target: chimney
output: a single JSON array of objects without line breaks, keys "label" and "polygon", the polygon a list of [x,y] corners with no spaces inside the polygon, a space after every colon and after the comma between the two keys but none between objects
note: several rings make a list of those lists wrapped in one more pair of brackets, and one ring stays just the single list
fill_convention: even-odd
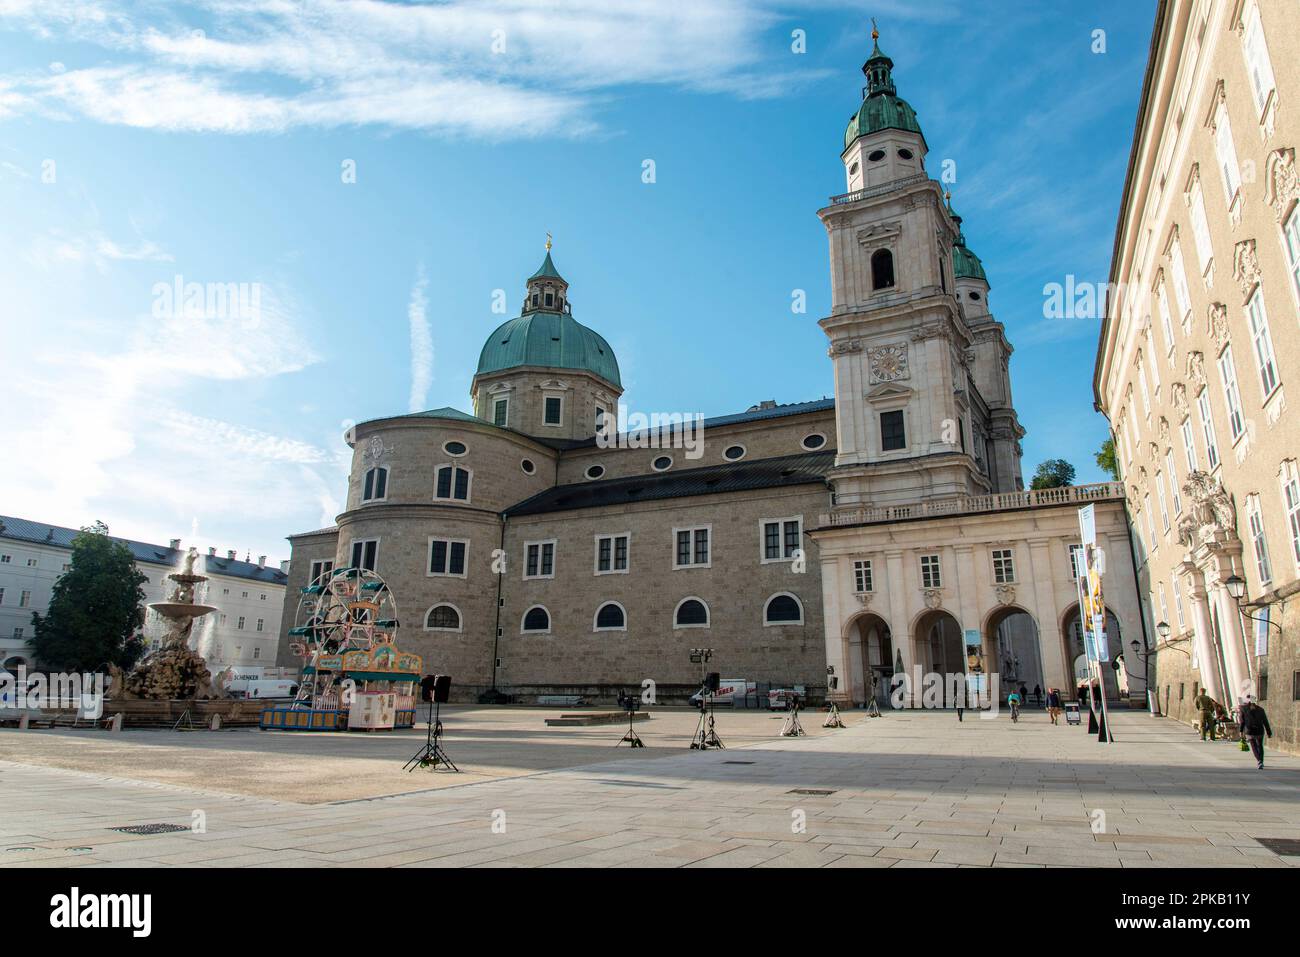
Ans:
[{"label": "chimney", "polygon": [[289,572],[290,560],[282,560],[280,563],[280,571],[286,574]]},{"label": "chimney", "polygon": [[227,560],[235,560],[237,552],[233,549],[227,551]]},{"label": "chimney", "polygon": [[181,539],[177,538],[170,539],[170,548],[173,550],[179,550],[181,543]]},{"label": "chimney", "polygon": [[258,559],[257,566],[261,568],[266,566],[267,555],[260,555]]},{"label": "chimney", "polygon": [[215,557],[217,551],[215,547],[209,547],[208,552],[209,556]]}]

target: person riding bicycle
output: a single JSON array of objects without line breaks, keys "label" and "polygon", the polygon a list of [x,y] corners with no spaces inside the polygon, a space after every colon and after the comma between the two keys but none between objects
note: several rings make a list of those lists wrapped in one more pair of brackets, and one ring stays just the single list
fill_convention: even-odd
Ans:
[{"label": "person riding bicycle", "polygon": [[1013,722],[1017,721],[1022,701],[1020,694],[1016,691],[1012,691],[1008,696],[1007,701]]}]

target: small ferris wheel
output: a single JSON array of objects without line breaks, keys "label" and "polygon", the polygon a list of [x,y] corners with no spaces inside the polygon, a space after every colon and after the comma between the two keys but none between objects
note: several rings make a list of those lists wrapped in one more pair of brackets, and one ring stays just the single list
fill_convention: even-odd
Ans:
[{"label": "small ferris wheel", "polygon": [[302,590],[294,626],[289,632],[290,650],[304,661],[304,674],[293,707],[338,708],[342,670],[327,665],[354,651],[370,653],[382,646],[392,647],[399,625],[396,600],[382,577],[372,570],[358,567],[326,571]]}]

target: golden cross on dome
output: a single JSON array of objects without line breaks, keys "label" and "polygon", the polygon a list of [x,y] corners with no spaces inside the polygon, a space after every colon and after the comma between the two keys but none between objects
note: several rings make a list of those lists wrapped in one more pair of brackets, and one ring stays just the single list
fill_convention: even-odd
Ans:
[{"label": "golden cross on dome", "polygon": [[546,250],[549,252],[552,247],[552,234],[549,232],[547,232],[547,239],[545,245]]},{"label": "golden cross on dome", "polygon": [[879,32],[877,26],[875,18],[871,18],[872,26],[872,31],[871,35],[873,40],[878,40],[879,36]]}]

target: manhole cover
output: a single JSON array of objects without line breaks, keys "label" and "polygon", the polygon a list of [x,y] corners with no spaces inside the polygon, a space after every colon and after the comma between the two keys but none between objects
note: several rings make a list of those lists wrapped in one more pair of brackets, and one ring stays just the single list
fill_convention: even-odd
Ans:
[{"label": "manhole cover", "polygon": [[799,788],[792,790],[786,793],[816,796],[828,796],[837,792],[835,790]]},{"label": "manhole cover", "polygon": [[1256,839],[1260,844],[1280,856],[1300,856],[1300,839],[1288,838],[1271,838],[1261,837]]},{"label": "manhole cover", "polygon": [[138,835],[148,835],[166,833],[185,832],[190,830],[189,826],[162,823],[146,824],[108,828],[109,830]]}]

